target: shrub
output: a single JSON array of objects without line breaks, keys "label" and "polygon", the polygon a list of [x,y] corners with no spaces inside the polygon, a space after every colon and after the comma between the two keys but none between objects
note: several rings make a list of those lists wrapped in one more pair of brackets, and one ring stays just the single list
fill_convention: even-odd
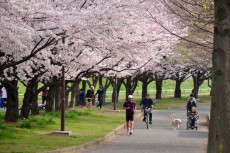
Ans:
[{"label": "shrub", "polygon": [[21,128],[27,128],[28,129],[32,127],[31,125],[31,121],[29,120],[24,120],[26,121],[22,121],[19,126]]},{"label": "shrub", "polygon": [[88,116],[92,115],[92,110],[86,110],[82,111],[78,110],[72,110],[69,112],[67,112],[65,117],[68,118],[77,118],[79,116]]}]

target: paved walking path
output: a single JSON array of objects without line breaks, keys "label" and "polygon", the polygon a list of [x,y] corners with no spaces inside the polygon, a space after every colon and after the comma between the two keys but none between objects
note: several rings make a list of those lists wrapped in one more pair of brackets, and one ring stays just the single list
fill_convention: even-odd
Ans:
[{"label": "paved walking path", "polygon": [[[111,142],[90,150],[87,150],[86,153],[205,153],[208,135],[208,131],[206,126],[199,125],[198,130],[186,130],[186,116],[185,109],[179,107],[178,109],[155,111],[153,115],[153,123],[147,131],[146,125],[141,119],[135,123],[135,127],[133,135],[127,135],[126,131],[122,132],[116,139]],[[182,124],[179,131],[175,131],[170,128],[170,115],[174,113],[176,117],[182,119]],[[199,122],[205,122],[205,116],[209,115],[209,111],[210,107],[208,106],[199,106],[199,111],[200,117]]]}]

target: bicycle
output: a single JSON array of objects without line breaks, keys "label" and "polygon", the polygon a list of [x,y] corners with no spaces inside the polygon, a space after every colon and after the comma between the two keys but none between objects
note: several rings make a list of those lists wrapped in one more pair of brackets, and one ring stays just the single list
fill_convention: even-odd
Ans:
[{"label": "bicycle", "polygon": [[146,107],[144,110],[144,115],[146,112],[145,120],[147,128],[148,130],[149,126],[149,114],[151,113],[151,109],[153,108]]}]

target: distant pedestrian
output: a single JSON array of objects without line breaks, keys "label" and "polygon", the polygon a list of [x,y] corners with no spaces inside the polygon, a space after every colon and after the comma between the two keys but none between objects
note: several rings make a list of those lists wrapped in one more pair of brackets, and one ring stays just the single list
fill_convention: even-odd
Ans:
[{"label": "distant pedestrian", "polygon": [[131,95],[128,96],[128,101],[123,104],[123,107],[126,111],[126,119],[127,131],[131,136],[133,132],[134,122],[134,115],[136,107],[136,104],[133,100],[133,96]]},{"label": "distant pedestrian", "polygon": [[92,110],[92,103],[94,96],[94,86],[90,86],[90,88],[91,89],[87,90],[86,96],[87,102],[87,106],[91,108]]},{"label": "distant pedestrian", "polygon": [[84,106],[85,102],[85,91],[82,87],[82,89],[80,89],[79,102],[80,100],[80,106]]},{"label": "distant pedestrian", "polygon": [[42,92],[42,103],[44,106],[44,104],[47,100],[47,89],[44,89]]},{"label": "distant pedestrian", "polygon": [[104,97],[104,93],[103,86],[100,86],[95,96],[98,94],[98,98],[99,104],[98,103],[97,108],[100,107],[101,110],[102,108]]},{"label": "distant pedestrian", "polygon": [[0,88],[0,109],[3,109],[4,108],[2,96],[2,90]]},{"label": "distant pedestrian", "polygon": [[7,92],[4,86],[1,90],[2,92],[2,97],[3,107],[6,108],[7,104]]}]

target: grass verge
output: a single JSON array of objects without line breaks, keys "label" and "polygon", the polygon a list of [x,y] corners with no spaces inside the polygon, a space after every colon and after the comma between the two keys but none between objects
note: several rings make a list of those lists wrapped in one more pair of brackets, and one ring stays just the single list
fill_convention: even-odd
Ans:
[{"label": "grass verge", "polygon": [[[103,137],[124,122],[124,113],[107,113],[96,110],[84,110],[72,110],[66,113],[66,130],[72,131],[73,135],[69,137],[54,136],[50,136],[49,133],[60,130],[60,114],[55,112],[49,113],[42,112],[39,116],[31,117],[27,120],[21,120],[16,124],[12,125],[6,125],[1,122],[0,127],[0,152],[9,153],[24,153],[39,152],[69,147],[83,144],[94,140]],[[3,121],[3,112],[1,112],[0,120]]]},{"label": "grass verge", "polygon": [[[155,105],[154,109],[160,110],[163,109],[167,109],[181,107],[186,107],[187,101],[188,101],[188,97],[186,96],[181,97],[183,98],[172,98],[172,96],[167,96],[169,97],[164,97],[163,99],[155,100]],[[201,94],[199,97],[199,100],[197,102],[199,108],[199,105],[208,104],[212,103],[211,102],[211,97],[209,95],[205,94]],[[123,107],[123,101],[122,103],[121,101],[116,104],[117,109],[122,109]],[[135,99],[137,107],[137,109],[140,109],[140,107],[139,105],[141,100],[142,99],[138,98],[136,99]],[[107,105],[111,108],[113,108],[113,103],[111,103]]]}]

